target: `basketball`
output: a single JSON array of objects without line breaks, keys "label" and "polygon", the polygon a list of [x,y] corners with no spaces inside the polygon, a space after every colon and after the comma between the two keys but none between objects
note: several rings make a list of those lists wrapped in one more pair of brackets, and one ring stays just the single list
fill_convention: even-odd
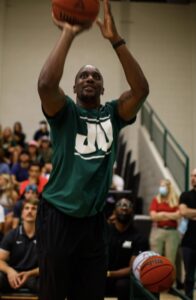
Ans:
[{"label": "basketball", "polygon": [[135,277],[139,280],[140,280],[140,270],[141,266],[146,259],[153,256],[158,256],[159,254],[153,251],[145,251],[141,253],[135,258],[135,259],[132,266],[132,271]]},{"label": "basketball", "polygon": [[156,293],[158,293],[169,289],[172,285],[175,279],[175,271],[174,267],[170,261],[166,258],[166,257],[158,255],[160,256],[152,256],[145,260],[141,266],[140,271],[140,280],[144,287],[150,291]]},{"label": "basketball", "polygon": [[89,24],[93,22],[96,18],[99,12],[100,5],[99,0],[52,0],[52,10],[55,18],[58,20],[62,21],[66,21],[72,24]]}]

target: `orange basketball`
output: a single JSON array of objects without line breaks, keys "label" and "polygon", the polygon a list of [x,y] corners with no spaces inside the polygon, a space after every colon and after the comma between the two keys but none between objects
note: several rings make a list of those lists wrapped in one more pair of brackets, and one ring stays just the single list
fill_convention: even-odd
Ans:
[{"label": "orange basketball", "polygon": [[96,18],[99,12],[100,5],[99,0],[52,0],[52,8],[54,15],[57,20],[66,21],[72,24],[77,24],[92,23]]},{"label": "orange basketball", "polygon": [[162,256],[153,256],[146,259],[141,266],[140,271],[140,280],[144,287],[150,291],[156,293],[158,293],[167,290],[171,287],[175,279],[175,270],[173,265],[172,264],[166,257]]}]

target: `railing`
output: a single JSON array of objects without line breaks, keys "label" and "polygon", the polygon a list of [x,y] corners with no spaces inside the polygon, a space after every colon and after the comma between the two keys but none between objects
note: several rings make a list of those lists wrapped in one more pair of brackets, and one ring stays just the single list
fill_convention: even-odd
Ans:
[{"label": "railing", "polygon": [[187,191],[189,188],[189,157],[175,139],[151,107],[149,103],[145,103],[142,108],[141,113],[141,119],[142,125],[146,128],[149,133],[151,141],[153,142],[162,158],[165,166],[168,168],[176,181],[181,191]]}]

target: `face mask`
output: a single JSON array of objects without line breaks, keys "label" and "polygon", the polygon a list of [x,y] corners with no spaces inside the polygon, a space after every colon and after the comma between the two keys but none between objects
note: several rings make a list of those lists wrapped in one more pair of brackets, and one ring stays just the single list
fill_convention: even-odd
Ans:
[{"label": "face mask", "polygon": [[161,196],[167,196],[168,192],[168,188],[165,186],[160,186],[159,188],[159,192]]},{"label": "face mask", "polygon": [[130,214],[117,214],[116,217],[119,222],[123,224],[128,224],[130,221],[131,223],[132,217]]}]

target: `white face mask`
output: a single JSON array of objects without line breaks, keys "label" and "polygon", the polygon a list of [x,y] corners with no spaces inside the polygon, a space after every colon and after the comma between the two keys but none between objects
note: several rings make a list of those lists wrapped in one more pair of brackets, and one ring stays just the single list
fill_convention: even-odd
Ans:
[{"label": "white face mask", "polygon": [[165,186],[160,186],[159,188],[159,192],[161,196],[167,196],[168,194],[168,188]]}]

